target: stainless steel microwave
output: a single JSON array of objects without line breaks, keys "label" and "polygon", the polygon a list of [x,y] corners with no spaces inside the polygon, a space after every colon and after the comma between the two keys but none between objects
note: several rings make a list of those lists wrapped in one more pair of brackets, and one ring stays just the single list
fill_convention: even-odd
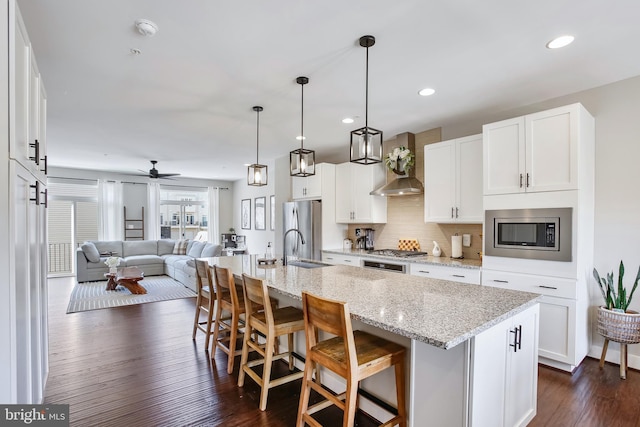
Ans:
[{"label": "stainless steel microwave", "polygon": [[571,261],[572,257],[571,243],[572,237],[572,208],[550,208],[546,209],[485,210],[485,255],[492,256],[560,261]]}]

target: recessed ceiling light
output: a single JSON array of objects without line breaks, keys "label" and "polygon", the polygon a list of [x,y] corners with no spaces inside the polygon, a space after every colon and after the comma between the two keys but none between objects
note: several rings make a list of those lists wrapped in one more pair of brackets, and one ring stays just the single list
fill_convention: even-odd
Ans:
[{"label": "recessed ceiling light", "polygon": [[305,140],[306,138],[307,137],[301,136],[296,136],[296,140]]},{"label": "recessed ceiling light", "polygon": [[424,88],[417,93],[422,96],[429,96],[434,94],[435,92],[435,90],[431,88]]},{"label": "recessed ceiling light", "polygon": [[546,47],[550,49],[555,49],[564,47],[570,44],[574,41],[574,36],[568,35],[564,35],[555,38],[547,43]]},{"label": "recessed ceiling light", "polygon": [[349,117],[345,117],[347,118],[342,119],[342,123],[346,124],[350,124],[354,122],[354,119]]}]

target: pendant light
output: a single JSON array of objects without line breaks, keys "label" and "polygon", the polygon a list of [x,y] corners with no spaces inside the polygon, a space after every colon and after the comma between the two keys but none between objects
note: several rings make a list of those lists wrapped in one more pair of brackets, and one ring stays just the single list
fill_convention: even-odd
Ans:
[{"label": "pendant light", "polygon": [[296,79],[296,81],[301,87],[301,128],[300,139],[301,143],[300,148],[290,152],[290,176],[306,177],[308,176],[315,175],[315,151],[304,148],[304,85],[308,83],[309,79],[306,77],[301,76]]},{"label": "pendant light", "polygon": [[359,40],[359,45],[366,48],[366,80],[365,85],[366,89],[365,108],[365,127],[351,131],[350,146],[350,162],[357,163],[365,165],[379,163],[382,161],[382,141],[383,135],[382,131],[372,128],[368,126],[368,52],[369,48],[375,44],[375,37],[370,35],[364,35]]},{"label": "pendant light", "polygon": [[254,106],[253,109],[257,114],[256,148],[256,162],[248,167],[247,183],[251,186],[263,186],[267,185],[268,173],[266,165],[262,165],[258,163],[259,135],[259,115],[262,110],[263,112],[263,107],[259,106]]}]

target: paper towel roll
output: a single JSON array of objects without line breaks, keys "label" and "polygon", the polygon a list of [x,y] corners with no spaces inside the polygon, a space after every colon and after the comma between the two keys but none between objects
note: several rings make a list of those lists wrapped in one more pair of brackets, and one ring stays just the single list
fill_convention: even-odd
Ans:
[{"label": "paper towel roll", "polygon": [[453,235],[455,236],[452,236],[452,248],[451,257],[454,258],[462,258],[462,236],[457,235]]}]

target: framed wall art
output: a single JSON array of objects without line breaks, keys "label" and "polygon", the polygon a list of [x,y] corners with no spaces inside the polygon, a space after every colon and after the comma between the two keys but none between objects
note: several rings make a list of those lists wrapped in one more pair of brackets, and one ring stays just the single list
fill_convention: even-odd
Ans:
[{"label": "framed wall art", "polygon": [[266,197],[259,197],[255,199],[254,203],[255,209],[255,230],[266,230]]},{"label": "framed wall art", "polygon": [[275,195],[271,195],[270,198],[270,230],[275,230]]},{"label": "framed wall art", "polygon": [[241,202],[241,229],[251,230],[251,199],[243,199]]}]

